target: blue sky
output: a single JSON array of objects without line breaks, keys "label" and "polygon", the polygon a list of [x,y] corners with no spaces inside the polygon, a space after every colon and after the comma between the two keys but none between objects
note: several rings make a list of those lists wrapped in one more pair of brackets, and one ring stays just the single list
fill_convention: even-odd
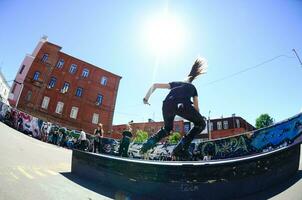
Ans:
[{"label": "blue sky", "polygon": [[[149,118],[153,118],[157,121],[162,120],[161,107],[162,101],[168,91],[156,91],[150,99],[151,106],[143,105],[142,99],[150,86],[153,82],[167,82],[184,79],[197,56],[205,57],[208,62],[208,73],[194,81],[199,94],[201,114],[207,116],[211,109],[211,118],[226,117],[235,114],[241,116],[254,125],[257,117],[263,113],[269,113],[277,122],[300,112],[302,108],[302,95],[301,88],[302,68],[292,51],[294,47],[302,58],[302,1],[294,0],[212,1],[167,1],[163,0],[127,1],[65,1],[54,0],[50,1],[34,1],[0,0],[0,62],[1,70],[8,80],[13,80],[18,69],[26,53],[31,53],[42,35],[47,35],[50,41],[63,47],[62,51],[110,71],[123,77],[120,84],[114,118],[114,124],[126,123],[131,120],[138,122],[145,121]],[[179,30],[175,31],[175,35],[181,32],[183,37],[164,53],[160,53],[151,49],[148,37],[148,21],[160,18],[164,13],[173,17],[179,26]],[[284,55],[265,64],[235,76],[221,80],[224,77],[269,60],[280,55]]]}]

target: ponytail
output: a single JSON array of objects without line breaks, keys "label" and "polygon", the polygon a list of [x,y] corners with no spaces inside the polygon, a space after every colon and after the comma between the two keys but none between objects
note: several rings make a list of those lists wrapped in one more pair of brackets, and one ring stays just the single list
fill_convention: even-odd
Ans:
[{"label": "ponytail", "polygon": [[207,72],[207,63],[205,59],[203,58],[197,58],[194,63],[188,76],[187,81],[191,83],[196,77]]}]

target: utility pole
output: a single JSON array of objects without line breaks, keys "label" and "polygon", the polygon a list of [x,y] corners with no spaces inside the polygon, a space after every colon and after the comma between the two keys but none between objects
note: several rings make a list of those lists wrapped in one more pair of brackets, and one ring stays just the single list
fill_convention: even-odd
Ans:
[{"label": "utility pole", "polygon": [[298,54],[295,49],[292,49],[297,58],[299,62],[301,67],[302,67],[302,62]]}]

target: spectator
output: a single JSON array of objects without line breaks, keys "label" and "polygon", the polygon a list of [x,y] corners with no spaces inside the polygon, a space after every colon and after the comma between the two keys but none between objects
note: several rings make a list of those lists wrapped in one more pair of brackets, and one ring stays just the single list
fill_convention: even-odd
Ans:
[{"label": "spectator", "polygon": [[126,157],[128,157],[128,151],[130,143],[132,136],[132,125],[133,121],[130,121],[127,126],[127,130],[123,131],[122,136],[123,134],[123,138],[121,140],[119,150],[119,156]]},{"label": "spectator", "polygon": [[85,150],[85,144],[87,137],[86,139],[86,134],[82,129],[80,132],[80,135],[78,139],[80,142],[80,148],[81,150]]},{"label": "spectator", "polygon": [[94,134],[94,139],[93,152],[96,153],[97,153],[97,149],[98,149],[98,153],[101,153],[102,145],[101,146],[102,142],[103,134],[104,133],[103,129],[103,125],[100,123],[99,122],[97,129],[95,129]]}]

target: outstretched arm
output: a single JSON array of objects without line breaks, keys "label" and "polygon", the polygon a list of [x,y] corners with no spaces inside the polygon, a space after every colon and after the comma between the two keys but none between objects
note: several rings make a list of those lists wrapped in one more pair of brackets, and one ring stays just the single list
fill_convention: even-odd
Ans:
[{"label": "outstretched arm", "polygon": [[148,101],[151,95],[155,90],[159,88],[162,89],[170,89],[170,84],[164,83],[156,83],[152,85],[145,96],[143,100],[144,104],[149,104]]}]

